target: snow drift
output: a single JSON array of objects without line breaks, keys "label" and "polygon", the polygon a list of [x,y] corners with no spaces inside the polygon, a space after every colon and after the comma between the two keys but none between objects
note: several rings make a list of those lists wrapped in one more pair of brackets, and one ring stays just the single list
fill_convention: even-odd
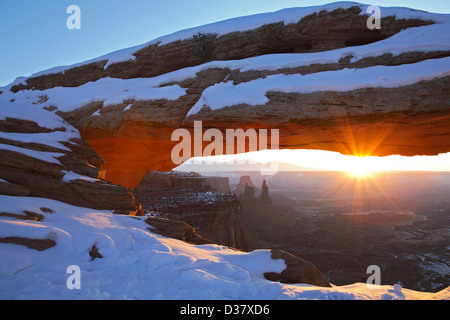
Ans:
[{"label": "snow drift", "polygon": [[[40,212],[44,218],[40,221],[23,221],[12,218],[2,217],[0,221],[0,238],[11,237],[24,237],[32,239],[50,239],[56,242],[55,246],[44,251],[38,251],[14,244],[0,244],[0,298],[5,299],[210,299],[241,299],[260,300],[295,299],[449,299],[450,295],[448,290],[435,294],[412,291],[396,286],[382,286],[376,289],[361,283],[342,287],[324,288],[301,284],[291,285],[268,281],[263,276],[263,272],[281,272],[285,267],[283,260],[271,260],[269,250],[258,250],[246,253],[215,245],[195,245],[153,234],[144,221],[147,217],[136,217],[116,215],[109,211],[101,211],[68,205],[64,203],[44,198],[0,196],[2,211],[22,215],[24,210]],[[79,265],[81,272],[81,289],[68,289],[67,280],[70,275],[66,271],[70,265]],[[102,256],[93,260],[88,253],[94,245]]]}]

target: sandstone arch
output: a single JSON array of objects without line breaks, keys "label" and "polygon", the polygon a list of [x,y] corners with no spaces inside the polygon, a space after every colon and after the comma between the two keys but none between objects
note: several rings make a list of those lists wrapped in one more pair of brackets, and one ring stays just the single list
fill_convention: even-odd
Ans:
[{"label": "sandstone arch", "polygon": [[[280,148],[324,149],[348,154],[375,155],[432,155],[450,151],[449,126],[450,114],[448,90],[450,77],[448,71],[450,51],[442,47],[419,50],[413,46],[405,46],[391,52],[381,51],[369,44],[383,43],[406,29],[422,28],[422,37],[411,38],[419,42],[434,32],[429,28],[435,25],[448,23],[448,19],[417,11],[400,11],[393,15],[383,16],[381,30],[368,30],[366,24],[365,5],[342,4],[342,8],[325,7],[300,18],[296,23],[271,22],[256,28],[209,37],[207,54],[198,51],[200,38],[193,36],[165,42],[165,38],[152,42],[133,53],[135,59],[109,64],[107,59],[99,58],[67,68],[62,72],[48,72],[27,78],[24,82],[11,85],[7,94],[13,99],[24,94],[33,94],[40,97],[36,103],[53,110],[78,129],[85,140],[105,159],[106,179],[133,189],[149,170],[172,170],[175,166],[169,157],[176,142],[170,141],[171,133],[178,128],[192,129],[194,120],[201,120],[204,128],[217,128],[223,132],[227,129],[280,129]],[[428,61],[442,63],[442,73],[433,76],[413,77],[394,86],[372,85],[350,87],[346,90],[322,89],[309,92],[273,88],[262,94],[264,103],[234,102],[223,108],[213,108],[207,101],[207,91],[220,85],[233,89],[256,81],[261,82],[274,77],[319,75],[329,71],[330,79],[340,79],[345,70],[366,70],[379,67],[394,68],[405,66],[414,72]],[[148,99],[128,97],[119,103],[107,104],[100,98],[70,110],[61,109],[54,105],[53,91],[62,86],[76,92],[96,81],[109,78],[120,79],[158,79],[155,89],[172,88],[183,90],[184,94],[171,99],[160,98]],[[278,65],[261,66],[262,61],[256,58],[281,53]],[[291,53],[304,53],[302,63],[291,64]],[[354,56],[354,48],[363,48],[365,55]],[[242,68],[242,64],[249,66],[260,63],[259,68]],[[194,111],[204,99],[206,108]],[[344,85],[349,78],[342,77]]]}]

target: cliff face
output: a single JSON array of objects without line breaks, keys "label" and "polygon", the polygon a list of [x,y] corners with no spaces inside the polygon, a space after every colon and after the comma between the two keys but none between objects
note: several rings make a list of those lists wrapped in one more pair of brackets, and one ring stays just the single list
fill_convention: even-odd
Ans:
[{"label": "cliff face", "polygon": [[[106,179],[130,188],[136,187],[149,170],[168,171],[177,166],[171,161],[171,151],[178,142],[170,141],[174,129],[185,128],[191,132],[195,120],[202,121],[204,129],[215,128],[224,133],[226,129],[279,129],[281,148],[321,149],[361,155],[432,155],[450,151],[448,124],[450,117],[448,102],[450,40],[445,31],[450,20],[447,15],[437,15],[405,9],[382,8],[382,26],[380,30],[368,30],[366,5],[354,3],[339,3],[321,7],[290,9],[257,17],[257,25],[243,17],[232,22],[223,22],[186,31],[158,39],[137,48],[126,50],[128,56],[121,56],[117,53],[72,66],[40,73],[4,88],[1,95],[19,102],[26,98],[39,106],[50,108],[78,129],[81,135],[105,161]],[[67,98],[61,102],[62,91]]]},{"label": "cliff face", "polygon": [[146,174],[145,178],[141,182],[134,190],[134,193],[147,197],[158,197],[166,194],[183,194],[186,192],[196,192],[201,193],[213,191],[206,178],[197,173],[193,172],[189,173],[171,171],[173,172],[161,172],[152,170]]},{"label": "cliff face", "polygon": [[209,184],[212,188],[214,190],[219,193],[231,193],[231,191],[228,177],[206,177],[206,179]]},{"label": "cliff face", "polygon": [[[134,194],[143,207],[145,211],[159,218],[165,218],[171,221],[182,221],[195,228],[195,233],[211,242],[243,250],[247,249],[246,239],[242,229],[240,202],[234,194],[218,193],[208,184],[207,179],[196,173],[170,172],[161,172],[151,171],[134,190]],[[153,221],[149,218],[149,223]]]}]

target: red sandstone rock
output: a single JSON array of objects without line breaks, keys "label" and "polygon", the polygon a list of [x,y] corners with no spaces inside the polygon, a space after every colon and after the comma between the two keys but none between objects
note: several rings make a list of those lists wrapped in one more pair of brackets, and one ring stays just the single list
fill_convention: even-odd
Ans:
[{"label": "red sandstone rock", "polygon": [[174,220],[163,219],[155,217],[146,219],[146,223],[151,226],[150,231],[161,235],[191,243],[199,245],[206,244],[212,244],[213,242],[197,234],[194,228],[187,223],[182,221]]},{"label": "red sandstone rock", "polygon": [[265,273],[264,275],[268,280],[275,281],[279,281],[283,283],[301,283],[324,287],[331,287],[331,286],[322,273],[311,263],[307,261],[300,258],[296,257],[291,254],[279,249],[271,249],[272,259],[283,259],[288,267],[279,274],[271,272],[269,273]]}]

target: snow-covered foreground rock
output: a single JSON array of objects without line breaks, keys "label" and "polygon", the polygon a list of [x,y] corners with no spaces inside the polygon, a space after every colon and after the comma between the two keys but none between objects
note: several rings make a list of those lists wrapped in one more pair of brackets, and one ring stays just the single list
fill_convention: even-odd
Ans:
[{"label": "snow-covered foreground rock", "polygon": [[[57,244],[41,252],[22,245],[7,243],[0,243],[0,299],[212,299],[254,299],[258,300],[295,299],[450,299],[450,293],[448,289],[436,294],[412,291],[395,286],[382,286],[377,289],[369,289],[366,284],[360,283],[342,287],[324,288],[301,284],[291,285],[268,281],[263,276],[263,272],[281,272],[285,267],[284,260],[272,260],[268,250],[259,250],[246,253],[215,245],[192,245],[181,241],[160,236],[151,232],[143,217],[116,215],[109,211],[102,211],[68,205],[58,201],[40,198],[7,196],[1,195],[1,211],[24,216],[23,210],[37,212],[44,217],[39,221],[23,220],[6,216],[0,217],[0,239],[10,238],[51,239]],[[67,282],[72,273],[67,273],[67,267],[77,265],[81,269],[80,289],[68,289]],[[92,259],[89,253],[94,245],[102,257]]]},{"label": "snow-covered foreground rock", "polygon": [[5,100],[0,97],[0,194],[16,196],[29,196],[46,198],[58,200],[70,204],[104,210],[112,209],[115,213],[128,214],[140,214],[140,205],[136,201],[131,191],[120,185],[115,185],[104,179],[103,160],[81,136],[77,129],[71,126],[60,117],[45,109],[37,108],[32,104],[22,104]]}]

